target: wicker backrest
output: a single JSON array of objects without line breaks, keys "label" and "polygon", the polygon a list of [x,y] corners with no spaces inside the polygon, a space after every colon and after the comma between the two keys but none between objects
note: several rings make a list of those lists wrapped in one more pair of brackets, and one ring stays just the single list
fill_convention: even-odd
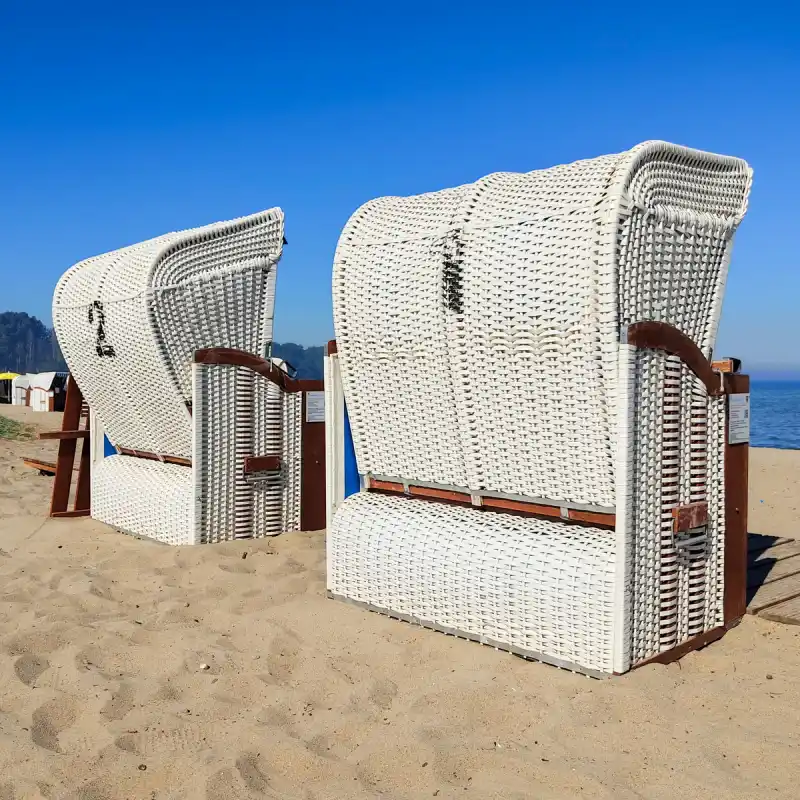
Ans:
[{"label": "wicker backrest", "polygon": [[264,356],[271,341],[276,267],[283,248],[284,212],[276,208],[243,218],[160,237],[83,261],[63,275],[56,288],[53,304],[54,325],[62,352],[89,405],[96,411],[114,445],[166,455],[191,457],[191,363],[194,350],[205,347],[231,347]]},{"label": "wicker backrest", "polygon": [[525,174],[496,173],[470,185],[409,198],[384,198],[368,202],[351,217],[340,238],[334,265],[334,316],[344,389],[361,473],[604,508],[615,506],[618,349],[621,326],[644,318],[664,321],[679,327],[709,354],[716,332],[733,234],[745,210],[752,174],[745,161],[650,141],[626,152]]}]

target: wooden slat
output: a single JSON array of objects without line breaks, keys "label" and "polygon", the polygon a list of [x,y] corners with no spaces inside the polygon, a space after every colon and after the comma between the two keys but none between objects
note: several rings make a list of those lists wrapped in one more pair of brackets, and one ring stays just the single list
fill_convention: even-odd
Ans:
[{"label": "wooden slat", "polygon": [[160,455],[150,452],[118,447],[118,454],[150,460],[161,461],[182,466],[192,466],[191,460],[181,457],[166,455]]},{"label": "wooden slat", "polygon": [[39,433],[38,439],[42,440],[72,440],[87,439],[89,435],[88,430],[62,430],[60,431],[48,431]]},{"label": "wooden slat", "polygon": [[766,608],[796,597],[800,597],[800,575],[786,577],[764,585],[757,590],[748,607],[748,612],[752,614],[758,613]]},{"label": "wooden slat", "polygon": [[38,470],[41,472],[46,472],[55,475],[56,471],[56,466],[54,463],[42,461],[30,458],[22,458],[24,465],[30,468]]},{"label": "wooden slat", "polygon": [[767,558],[761,559],[748,569],[748,589],[753,589],[791,575],[800,574],[800,554],[783,560],[775,560]]},{"label": "wooden slat", "polygon": [[[563,519],[560,507],[495,497],[481,496],[481,507],[488,510],[517,513]],[[408,496],[472,506],[472,499],[469,493],[453,490],[430,487],[416,486],[412,484],[408,488]],[[604,526],[615,527],[615,514],[567,509],[568,518],[564,520]],[[406,494],[403,484],[371,478],[367,486],[369,490],[401,494]]]},{"label": "wooden slat", "polygon": [[652,657],[635,665],[634,668],[638,668],[646,665],[655,663],[662,664],[667,664],[675,662],[690,652],[698,650],[719,639],[726,633],[727,627],[720,626],[690,639],[682,644],[676,647]]},{"label": "wooden slat", "polygon": [[749,561],[750,568],[754,567],[765,560],[772,561],[779,561],[796,556],[800,554],[800,540],[791,540],[783,544],[778,545],[765,550],[750,554]]},{"label": "wooden slat", "polygon": [[794,540],[784,537],[771,536],[760,534],[756,534],[750,533],[748,537],[748,553],[752,553],[764,550],[774,546],[787,543]]},{"label": "wooden slat", "polygon": [[68,518],[88,516],[90,515],[90,511],[87,507],[87,509],[77,510],[72,510],[53,512],[50,515],[51,517],[56,518]]},{"label": "wooden slat", "polygon": [[759,617],[776,622],[794,625],[800,625],[800,597],[775,605],[759,613]]}]

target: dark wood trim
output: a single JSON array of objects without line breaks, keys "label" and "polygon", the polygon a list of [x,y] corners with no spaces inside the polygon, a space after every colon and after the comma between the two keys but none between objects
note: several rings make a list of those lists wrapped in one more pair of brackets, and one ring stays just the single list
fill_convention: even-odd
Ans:
[{"label": "dark wood trim", "polygon": [[[62,422],[63,431],[55,433],[67,433],[71,435],[64,437],[51,437],[60,439],[56,464],[56,472],[51,499],[50,516],[54,516],[67,512],[78,437],[71,434],[79,433],[80,418],[83,401],[82,393],[71,374],[67,382],[65,407]],[[44,437],[40,433],[40,438],[51,438]]]},{"label": "dark wood trim", "polygon": [[81,429],[79,430],[70,430],[52,431],[40,432],[38,438],[41,440],[70,440],[87,439],[89,435],[89,431],[85,429]]},{"label": "dark wood trim", "polygon": [[665,651],[632,666],[635,669],[651,664],[668,664],[677,661],[690,652],[701,649],[711,643],[720,639],[727,631],[728,627],[724,626],[720,626],[692,638],[670,650]]},{"label": "dark wood trim", "polygon": [[297,379],[298,386],[298,390],[303,392],[324,391],[325,387],[324,380],[318,379]]},{"label": "dark wood trim", "polygon": [[160,455],[151,452],[125,448],[117,447],[118,454],[122,455],[150,460],[162,461],[168,463],[190,467],[192,466],[192,461],[186,458],[167,455]]},{"label": "dark wood trim", "polygon": [[301,466],[301,511],[300,528],[305,531],[325,529],[327,520],[326,477],[326,442],[324,422],[308,422],[307,417],[307,391],[323,391],[325,381],[313,380],[300,380],[299,383],[304,394],[301,398],[302,403],[301,416],[302,423],[301,442],[302,453]]},{"label": "dark wood trim", "polygon": [[[563,519],[561,520],[614,528],[616,523],[615,514],[568,509],[566,518],[562,517],[561,507],[495,497],[481,496],[481,506],[475,507],[494,511],[518,513],[528,515]],[[366,486],[367,490],[398,494],[403,494],[424,499],[435,500],[472,506],[472,498],[469,493],[446,489],[409,485],[407,493],[402,483],[400,483],[369,478]]]},{"label": "dark wood trim", "polygon": [[280,455],[266,455],[264,456],[257,456],[245,457],[244,462],[244,472],[248,474],[261,471],[276,471],[281,469],[282,460]]},{"label": "dark wood trim", "polygon": [[713,368],[717,371],[723,373],[739,373],[741,368],[741,360],[733,358],[723,358],[725,359],[713,360],[711,363]]},{"label": "dark wood trim", "polygon": [[[748,534],[747,529],[748,495],[748,471],[749,443],[728,444],[728,410],[726,406],[724,471],[725,469],[725,556],[724,621],[728,625],[746,615]],[[748,393],[750,389],[750,378],[746,375],[728,373],[724,375],[726,394]]]},{"label": "dark wood trim", "polygon": [[84,509],[60,511],[51,513],[50,516],[54,518],[69,518],[89,516],[91,511],[88,507]]},{"label": "dark wood trim", "polygon": [[327,346],[327,355],[332,355],[337,353],[338,351],[337,343],[335,339],[328,341]]},{"label": "dark wood trim", "polygon": [[42,461],[32,458],[22,458],[23,463],[26,467],[38,470],[38,471],[52,475],[56,475],[56,464],[51,462]]},{"label": "dark wood trim", "polygon": [[195,351],[194,362],[199,364],[233,366],[248,368],[266,378],[280,387],[283,391],[292,393],[302,391],[299,380],[291,377],[285,372],[277,367],[273,363],[253,354],[230,348],[205,348]]},{"label": "dark wood trim", "polygon": [[708,511],[708,504],[705,502],[697,502],[675,507],[672,509],[673,525],[673,533],[680,533],[684,532],[707,525],[709,516]]},{"label": "dark wood trim", "polygon": [[657,349],[679,357],[687,366],[705,385],[709,395],[715,396],[722,394],[724,390],[719,373],[715,372],[709,361],[693,341],[677,328],[666,323],[651,321],[641,321],[628,326],[627,337],[628,344],[645,349]]}]

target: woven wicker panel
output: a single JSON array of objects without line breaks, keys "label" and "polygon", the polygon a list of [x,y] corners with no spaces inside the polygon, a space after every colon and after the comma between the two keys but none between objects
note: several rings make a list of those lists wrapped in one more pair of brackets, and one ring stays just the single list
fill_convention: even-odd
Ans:
[{"label": "woven wicker panel", "polygon": [[[634,437],[632,616],[632,659],[635,663],[672,648],[701,633],[723,624],[724,558],[724,398],[709,398],[703,384],[677,358],[653,351],[639,351],[636,360],[636,399]],[[709,503],[709,525],[685,534],[673,534],[672,510],[677,506],[701,502]],[[681,541],[700,540],[684,547]]]},{"label": "woven wicker panel", "polygon": [[190,363],[193,350],[203,347],[234,347],[265,356],[272,333],[275,269],[283,247],[283,212],[273,209],[249,217],[164,236],[81,262],[62,276],[54,294],[53,313],[55,329],[66,360],[90,405],[97,413],[112,440],[117,446],[191,458],[191,422],[187,404],[191,398]]},{"label": "woven wicker panel", "polygon": [[[194,369],[194,488],[197,526],[194,540],[199,543],[275,535],[287,530],[299,530],[300,476],[300,419],[285,410],[298,404],[296,400],[288,401],[280,388],[262,376],[246,368],[229,366],[195,364]],[[281,470],[245,474],[244,469],[246,456],[279,455],[282,460]]]},{"label": "woven wicker panel", "polygon": [[171,545],[188,545],[194,543],[193,514],[192,468],[120,455],[99,460],[92,469],[91,513],[92,517],[128,533],[161,541]]},{"label": "woven wicker panel", "polygon": [[466,187],[409,198],[384,198],[367,204],[354,214],[340,238],[334,265],[334,315],[344,384],[360,472],[603,507],[615,506],[618,421],[618,343],[621,324],[653,318],[678,326],[708,353],[714,341],[733,233],[746,208],[752,173],[743,161],[652,141],[625,153],[521,175],[495,174]]},{"label": "woven wicker panel", "polygon": [[328,538],[328,589],[332,593],[432,627],[436,627],[564,665],[605,673],[612,672],[613,598],[615,558],[613,533],[595,528],[570,526],[563,523],[474,510],[413,499],[362,493],[347,498],[336,512]]}]

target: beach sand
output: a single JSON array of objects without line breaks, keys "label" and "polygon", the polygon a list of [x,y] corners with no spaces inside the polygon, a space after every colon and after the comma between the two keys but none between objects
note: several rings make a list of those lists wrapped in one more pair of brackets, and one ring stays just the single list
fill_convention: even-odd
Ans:
[{"label": "beach sand", "polygon": [[[89,519],[46,520],[51,480],[21,466],[20,455],[55,455],[54,443],[0,442],[0,799],[171,800],[401,798],[605,798],[619,800],[638,798],[794,798],[800,796],[800,629],[749,617],[721,641],[670,666],[649,666],[613,680],[597,681],[379,616],[324,597],[324,532],[289,534],[275,539],[178,549],[125,536]],[[795,536],[800,498],[800,452],[752,451],[751,531]],[[60,427],[58,415],[37,415],[13,410],[46,427]]]}]

